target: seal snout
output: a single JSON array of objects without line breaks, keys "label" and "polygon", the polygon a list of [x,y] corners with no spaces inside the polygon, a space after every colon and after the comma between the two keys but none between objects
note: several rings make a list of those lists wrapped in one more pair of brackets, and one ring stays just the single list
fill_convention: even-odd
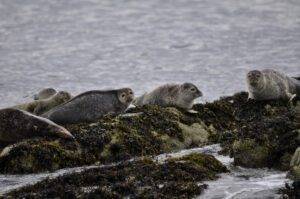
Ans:
[{"label": "seal snout", "polygon": [[197,93],[197,97],[202,97],[203,95],[203,94],[198,88],[196,95]]},{"label": "seal snout", "polygon": [[253,86],[257,86],[258,85],[260,80],[262,76],[261,72],[257,70],[253,70],[253,71],[248,72],[247,76],[247,80],[249,84],[249,85]]}]

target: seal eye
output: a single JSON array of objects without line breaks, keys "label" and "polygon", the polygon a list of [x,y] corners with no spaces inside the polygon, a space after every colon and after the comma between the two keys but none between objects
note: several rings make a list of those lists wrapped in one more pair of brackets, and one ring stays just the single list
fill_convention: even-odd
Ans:
[{"label": "seal eye", "polygon": [[131,91],[128,93],[131,95],[134,93]]},{"label": "seal eye", "polygon": [[121,96],[122,98],[126,98],[124,97],[127,95],[123,94]]},{"label": "seal eye", "polygon": [[193,92],[195,92],[197,90],[194,88],[189,89]]}]

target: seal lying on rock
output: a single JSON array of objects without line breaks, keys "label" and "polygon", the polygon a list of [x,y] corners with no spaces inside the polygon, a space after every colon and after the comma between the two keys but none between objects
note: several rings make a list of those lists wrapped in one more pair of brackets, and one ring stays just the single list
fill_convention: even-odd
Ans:
[{"label": "seal lying on rock", "polygon": [[34,95],[34,100],[39,100],[46,99],[56,94],[57,92],[55,89],[51,88],[46,88],[42,90],[39,92],[40,93]]},{"label": "seal lying on rock", "polygon": [[59,106],[54,108],[42,115],[42,117],[48,118],[56,123],[61,124],[73,123],[86,122],[91,122],[96,120],[105,114],[110,113],[114,113],[119,114],[124,112],[128,108],[134,97],[133,91],[129,88],[122,88],[122,89],[103,91],[89,91],[81,94],[73,98],[69,101]]},{"label": "seal lying on rock", "polygon": [[75,139],[70,132],[64,128],[56,124],[51,121],[41,117],[36,116],[25,111],[9,108],[0,110],[0,141],[5,142],[17,142],[26,139],[34,137],[58,137],[70,139]]},{"label": "seal lying on rock", "polygon": [[27,111],[36,115],[39,115],[46,112],[51,109],[71,99],[71,95],[67,92],[65,91],[61,91],[59,92],[47,99],[39,100],[35,100],[35,101],[19,105],[12,107],[13,108]]},{"label": "seal lying on rock", "polygon": [[300,95],[300,81],[294,78],[288,77],[281,73],[271,69],[266,69],[261,71],[255,70],[248,72],[247,77],[247,84],[249,91],[249,99],[260,100],[268,100],[283,99],[292,100],[296,95]]},{"label": "seal lying on rock", "polygon": [[188,110],[192,108],[194,100],[197,98],[202,96],[202,92],[193,84],[191,83],[185,83],[181,84],[166,84],[158,87],[149,93],[146,93],[139,97],[134,100],[133,104],[136,106],[142,106],[148,104],[152,104],[162,106],[164,107],[169,106],[173,106]]}]

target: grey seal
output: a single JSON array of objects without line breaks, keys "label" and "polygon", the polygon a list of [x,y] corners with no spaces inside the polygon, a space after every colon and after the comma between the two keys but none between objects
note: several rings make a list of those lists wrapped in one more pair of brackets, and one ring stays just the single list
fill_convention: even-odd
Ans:
[{"label": "grey seal", "polygon": [[247,84],[249,92],[248,99],[261,100],[272,100],[279,99],[292,100],[296,95],[300,96],[300,81],[294,78],[285,75],[277,71],[270,69],[260,70],[254,70],[247,72]]},{"label": "grey seal", "polygon": [[58,92],[49,98],[46,99],[36,100],[35,101],[19,105],[13,106],[12,108],[23,110],[32,113],[36,115],[40,115],[61,104],[71,99],[71,95],[68,92],[64,91],[60,91]]},{"label": "grey seal", "polygon": [[5,142],[18,142],[22,140],[31,138],[36,137],[57,137],[69,139],[74,139],[71,133],[63,127],[56,124],[49,120],[32,114],[22,110],[14,109],[10,108],[0,109],[0,141]]},{"label": "grey seal", "polygon": [[84,122],[90,122],[94,121],[98,119],[102,116],[108,113],[112,113],[119,114],[124,112],[128,108],[134,97],[133,89],[127,88],[121,88],[123,89],[109,90],[105,91],[97,90],[89,91],[81,94],[73,98],[69,101],[56,107],[53,109],[43,114],[42,116],[51,120],[56,123],[61,124],[75,123]]},{"label": "grey seal", "polygon": [[43,89],[38,93],[34,95],[34,100],[41,100],[46,99],[56,94],[57,92],[55,89],[51,88],[46,88],[44,89]]},{"label": "grey seal", "polygon": [[185,82],[187,83],[179,84],[165,84],[158,87],[152,91],[148,93],[146,93],[141,96],[136,98],[133,102],[134,105],[139,107],[144,105],[149,104],[157,105],[165,107],[168,106],[173,106],[187,110],[191,109],[193,105],[195,99],[202,96],[202,93],[194,84]]}]

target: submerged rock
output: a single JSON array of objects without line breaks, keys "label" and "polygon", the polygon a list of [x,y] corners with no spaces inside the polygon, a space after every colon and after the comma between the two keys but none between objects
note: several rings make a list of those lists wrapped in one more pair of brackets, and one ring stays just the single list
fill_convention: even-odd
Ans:
[{"label": "submerged rock", "polygon": [[127,198],[181,198],[192,198],[200,194],[207,186],[199,182],[206,180],[213,180],[218,178],[218,173],[227,172],[227,168],[212,156],[203,154],[193,154],[182,157],[170,159],[163,162],[156,162],[150,159],[145,159],[134,161],[124,162],[117,165],[90,169],[77,173],[68,174],[54,179],[48,179],[34,185],[26,187],[16,191],[7,194],[2,197],[9,198]]}]

